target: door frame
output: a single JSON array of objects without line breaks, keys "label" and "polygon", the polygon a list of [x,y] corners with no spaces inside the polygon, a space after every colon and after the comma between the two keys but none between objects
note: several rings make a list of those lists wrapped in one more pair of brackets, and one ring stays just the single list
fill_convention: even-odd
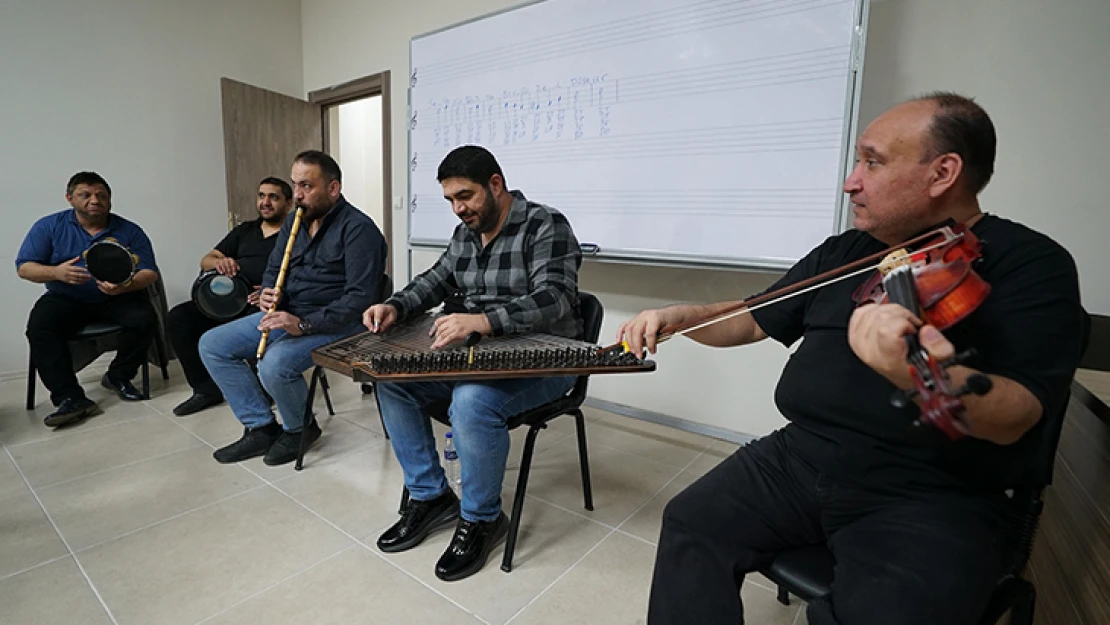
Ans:
[{"label": "door frame", "polygon": [[385,71],[355,79],[341,84],[308,92],[308,101],[321,106],[324,151],[330,154],[330,127],[328,111],[330,107],[369,97],[381,96],[382,124],[382,158],[383,222],[380,226],[389,248],[386,263],[386,272],[392,276],[393,239],[392,212],[391,109],[391,78],[389,69]]}]

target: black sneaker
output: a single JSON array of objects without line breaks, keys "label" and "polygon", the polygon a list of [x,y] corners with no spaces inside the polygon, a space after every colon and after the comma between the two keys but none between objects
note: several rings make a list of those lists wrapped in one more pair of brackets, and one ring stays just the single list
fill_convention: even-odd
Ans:
[{"label": "black sneaker", "polygon": [[394,553],[404,551],[416,546],[425,539],[432,530],[455,521],[459,515],[459,502],[453,491],[449,489],[434,500],[424,501],[409,499],[402,514],[402,518],[379,537],[376,543],[380,550],[386,553]]},{"label": "black sneaker", "polygon": [[444,581],[457,581],[476,573],[484,566],[490,552],[507,534],[509,522],[505,514],[501,513],[496,520],[488,522],[475,522],[460,518],[455,533],[449,546],[436,564],[435,573],[436,577]]},{"label": "black sneaker", "polygon": [[269,450],[282,434],[282,427],[275,422],[256,428],[245,428],[243,436],[237,441],[215,451],[212,456],[220,463],[232,463],[263,455]]},{"label": "black sneaker", "polygon": [[306,452],[321,435],[321,429],[314,420],[311,425],[300,432],[294,433],[283,431],[278,439],[267,452],[263,460],[266,465],[276,466],[288,463],[296,459],[298,455],[302,435],[309,436],[305,446]]},{"label": "black sneaker", "polygon": [[51,427],[59,427],[101,413],[99,406],[91,400],[85,397],[76,399],[70,398],[64,399],[54,412],[44,418],[44,425]]},{"label": "black sneaker", "polygon": [[177,416],[185,416],[190,415],[212,406],[222,403],[224,399],[222,395],[209,395],[194,391],[193,395],[173,409],[173,414]]}]

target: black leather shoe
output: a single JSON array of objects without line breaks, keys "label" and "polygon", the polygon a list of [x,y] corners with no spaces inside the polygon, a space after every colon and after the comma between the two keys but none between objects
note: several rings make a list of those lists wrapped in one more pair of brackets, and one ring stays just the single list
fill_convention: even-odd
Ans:
[{"label": "black leather shoe", "polygon": [[99,406],[94,402],[84,397],[77,399],[67,398],[57,407],[56,411],[44,418],[44,425],[51,427],[58,427],[101,413]]},{"label": "black leather shoe", "polygon": [[237,441],[215,451],[212,456],[220,463],[234,463],[254,457],[264,455],[283,433],[281,427],[275,421],[257,428],[245,428],[243,436]]},{"label": "black leather shoe", "polygon": [[394,553],[404,551],[416,546],[428,536],[432,530],[455,521],[459,514],[459,502],[453,491],[449,490],[433,500],[423,501],[409,499],[399,521],[383,533],[377,540],[377,545],[384,553]]},{"label": "black leather shoe", "polygon": [[314,421],[311,425],[300,432],[292,433],[283,431],[277,440],[266,453],[263,460],[266,465],[275,466],[285,464],[296,459],[299,451],[300,442],[302,435],[307,435],[306,452],[322,433],[320,427]]},{"label": "black leather shoe", "polygon": [[460,518],[454,535],[448,548],[436,564],[435,575],[443,581],[455,581],[463,579],[479,571],[485,564],[489,553],[507,534],[509,523],[507,516],[502,512],[494,522],[475,522]]},{"label": "black leather shoe", "polygon": [[172,413],[178,416],[185,416],[193,414],[209,407],[217,405],[223,402],[224,398],[220,395],[213,396],[194,391],[192,396],[174,408]]},{"label": "black leather shoe", "polygon": [[107,373],[101,378],[101,385],[105,388],[116,392],[121,399],[128,401],[139,401],[144,399],[144,396],[132,385],[130,381],[118,381],[111,379]]}]

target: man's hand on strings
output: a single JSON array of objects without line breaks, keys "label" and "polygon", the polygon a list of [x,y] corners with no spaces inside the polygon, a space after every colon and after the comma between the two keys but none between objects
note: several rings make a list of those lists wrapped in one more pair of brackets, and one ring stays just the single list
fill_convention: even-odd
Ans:
[{"label": "man's hand on strings", "polygon": [[430,333],[435,339],[431,347],[433,349],[439,349],[453,342],[462,340],[474,332],[478,332],[485,337],[492,333],[492,328],[486,315],[481,313],[471,314],[458,313],[444,316],[437,318]]},{"label": "man's hand on strings", "polygon": [[374,333],[382,332],[386,330],[395,323],[398,317],[398,313],[397,308],[390,304],[376,304],[367,309],[364,313],[362,318],[363,324],[369,330]]},{"label": "man's hand on strings", "polygon": [[907,309],[897,304],[879,304],[859,307],[853,313],[849,323],[848,339],[853,352],[866,364],[902,388],[912,387],[907,358],[908,350],[904,336],[916,334],[923,348],[937,360],[945,360],[955,355],[955,348],[934,326],[924,325],[922,321]]},{"label": "man's hand on strings", "polygon": [[642,312],[632,319],[622,324],[617,332],[617,342],[626,342],[630,352],[638,357],[642,356],[645,347],[650,354],[656,354],[657,344],[657,338],[660,330],[669,325],[675,325],[678,320],[672,319],[668,309],[655,309]]}]

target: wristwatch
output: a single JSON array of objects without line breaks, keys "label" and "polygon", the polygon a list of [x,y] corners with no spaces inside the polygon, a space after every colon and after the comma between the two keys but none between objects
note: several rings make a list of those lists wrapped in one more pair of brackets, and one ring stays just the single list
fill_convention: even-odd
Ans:
[{"label": "wristwatch", "polygon": [[298,328],[302,334],[307,335],[311,333],[312,327],[310,323],[306,320],[301,319],[298,323]]}]

